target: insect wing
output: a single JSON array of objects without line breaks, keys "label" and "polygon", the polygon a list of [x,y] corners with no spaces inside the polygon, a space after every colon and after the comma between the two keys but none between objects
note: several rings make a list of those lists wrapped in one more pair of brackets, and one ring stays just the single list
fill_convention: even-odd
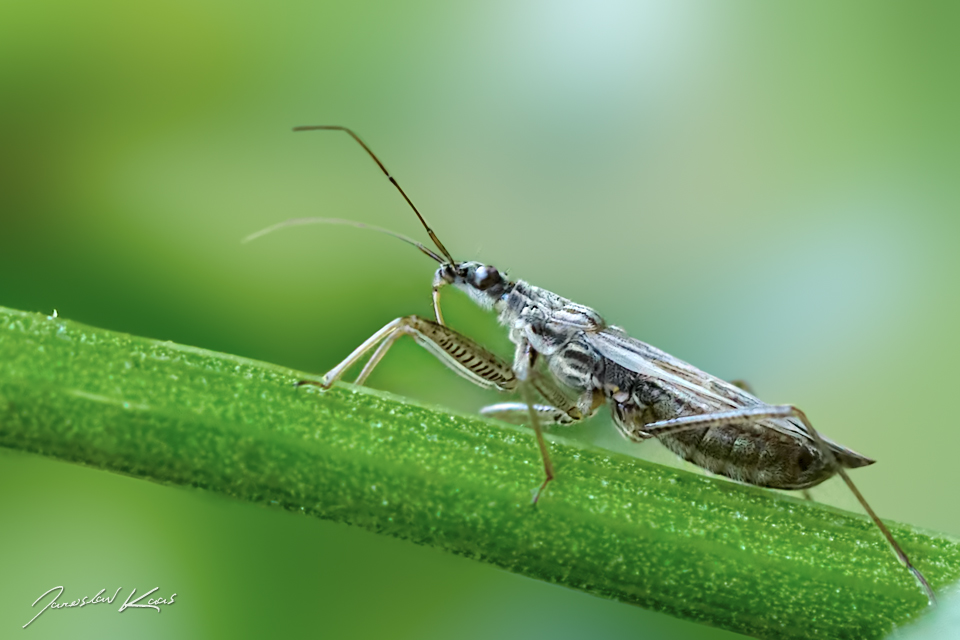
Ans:
[{"label": "insect wing", "polygon": [[[598,332],[585,334],[589,344],[605,358],[643,377],[655,379],[658,384],[673,394],[684,399],[695,414],[719,413],[749,407],[760,407],[766,404],[751,394],[729,383],[707,373],[650,345],[625,335],[619,329],[613,328]],[[757,420],[758,425],[770,428],[789,436],[812,440],[803,425],[792,418]]]}]

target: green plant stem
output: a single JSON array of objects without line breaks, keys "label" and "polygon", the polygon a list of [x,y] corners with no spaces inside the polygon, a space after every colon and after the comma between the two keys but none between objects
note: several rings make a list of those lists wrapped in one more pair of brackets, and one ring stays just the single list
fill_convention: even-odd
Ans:
[{"label": "green plant stem", "polygon": [[[305,374],[233,356],[91,328],[67,320],[0,308],[0,444],[166,483],[197,486],[261,504],[272,504],[434,546],[529,576],[762,638],[879,638],[921,613],[927,599],[866,518],[762,490],[552,438],[550,448],[558,475],[535,508],[530,493],[542,481],[542,466],[532,433],[521,428],[417,405],[379,392],[343,385],[328,391],[293,387]],[[895,535],[936,589],[960,579],[960,545],[956,540],[901,525],[890,525]]]}]

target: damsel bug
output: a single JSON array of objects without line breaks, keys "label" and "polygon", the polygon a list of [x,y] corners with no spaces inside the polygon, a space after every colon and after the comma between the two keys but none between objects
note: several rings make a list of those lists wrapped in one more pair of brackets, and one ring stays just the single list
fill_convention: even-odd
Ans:
[{"label": "damsel bug", "polygon": [[[711,472],[757,486],[801,491],[839,474],[934,605],[934,592],[850,479],[845,470],[870,465],[873,461],[818,434],[802,411],[791,405],[768,405],[754,396],[745,385],[725,382],[650,345],[627,336],[622,329],[608,324],[596,311],[520,280],[510,282],[493,265],[455,261],[404,191],[369,147],[349,128],[334,125],[297,127],[293,130],[336,130],[345,132],[364,148],[414,211],[438,252],[392,231],[347,220],[316,218],[292,219],[246,237],[245,242],[286,226],[316,223],[346,224],[381,231],[413,245],[440,265],[434,277],[432,294],[435,320],[414,316],[397,318],[372,335],[319,381],[298,382],[328,388],[373,349],[355,383],[362,384],[398,338],[408,334],[455,372],[481,387],[520,393],[523,402],[500,403],[483,408],[481,413],[514,423],[530,423],[542,455],[545,477],[534,498],[534,504],[555,475],[540,422],[567,425],[591,417],[606,403],[622,436],[638,442],[654,437],[679,456]],[[480,308],[494,310],[516,348],[512,364],[445,325],[440,308],[440,290],[449,284],[467,293]]]}]

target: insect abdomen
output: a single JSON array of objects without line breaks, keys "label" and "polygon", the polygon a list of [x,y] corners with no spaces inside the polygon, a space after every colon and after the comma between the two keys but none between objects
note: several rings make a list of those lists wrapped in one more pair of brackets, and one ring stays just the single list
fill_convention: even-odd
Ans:
[{"label": "insect abdomen", "polygon": [[746,424],[742,426],[723,426],[698,429],[659,438],[663,445],[681,457],[713,473],[758,486],[783,489],[801,489],[816,485],[833,475],[833,470],[826,462],[824,455],[814,444],[792,438],[766,428]]},{"label": "insect abdomen", "polygon": [[[659,437],[662,444],[682,458],[713,473],[758,486],[782,489],[802,489],[814,486],[834,475],[835,471],[820,448],[811,440],[791,436],[746,420],[741,424],[697,428]],[[642,440],[650,435],[644,435],[644,427],[652,423],[694,414],[676,397],[662,392],[654,383],[634,392],[629,400],[613,405],[613,419],[627,438]],[[854,468],[871,464],[872,460],[827,440],[826,444],[843,467]]]}]

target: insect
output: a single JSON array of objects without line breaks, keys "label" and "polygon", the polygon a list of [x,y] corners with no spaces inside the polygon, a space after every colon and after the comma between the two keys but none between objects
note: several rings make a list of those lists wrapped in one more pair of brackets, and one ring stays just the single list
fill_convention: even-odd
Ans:
[{"label": "insect", "polygon": [[[770,405],[756,398],[745,384],[728,383],[631,336],[609,324],[594,310],[521,280],[511,281],[493,266],[474,261],[455,261],[402,188],[368,146],[351,129],[338,125],[296,127],[294,131],[331,130],[346,132],[369,154],[415,213],[437,250],[392,231],[347,220],[320,218],[291,219],[248,236],[246,242],[286,226],[317,223],[345,224],[376,230],[413,245],[439,264],[433,280],[432,295],[435,320],[413,315],[391,320],[324,375],[321,382],[307,380],[298,382],[328,388],[372,350],[355,383],[362,385],[397,339],[408,334],[457,374],[481,387],[519,393],[522,401],[499,403],[483,408],[481,414],[532,427],[542,456],[545,477],[533,500],[535,505],[555,474],[540,423],[568,425],[591,417],[607,405],[622,436],[637,443],[654,437],[677,455],[713,473],[756,486],[803,491],[839,474],[934,605],[936,600],[932,589],[845,472],[875,462],[820,435],[801,410],[792,405]],[[495,312],[516,348],[512,364],[444,324],[440,303],[440,289],[451,285],[466,293],[478,306]]]}]

